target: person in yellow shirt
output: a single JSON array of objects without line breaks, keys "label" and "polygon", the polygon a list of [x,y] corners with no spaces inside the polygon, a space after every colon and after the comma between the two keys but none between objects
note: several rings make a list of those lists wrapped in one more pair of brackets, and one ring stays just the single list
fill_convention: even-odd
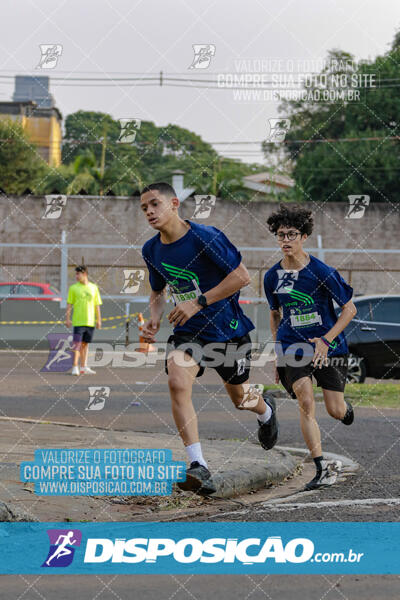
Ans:
[{"label": "person in yellow shirt", "polygon": [[[95,374],[94,370],[87,366],[88,345],[92,340],[95,326],[101,330],[101,317],[100,306],[102,303],[98,286],[88,281],[88,271],[87,267],[82,265],[75,268],[77,282],[69,287],[67,300],[66,325],[69,329],[73,325],[74,343],[74,355],[72,371],[72,375],[89,374]],[[73,308],[72,323],[71,320],[71,308]],[[80,369],[78,365],[80,358]]]}]

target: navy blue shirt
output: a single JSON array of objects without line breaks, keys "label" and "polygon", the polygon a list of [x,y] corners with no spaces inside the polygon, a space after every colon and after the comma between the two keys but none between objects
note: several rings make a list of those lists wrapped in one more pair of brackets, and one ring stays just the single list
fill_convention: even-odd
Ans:
[{"label": "navy blue shirt", "polygon": [[[184,236],[174,242],[167,244],[161,242],[159,233],[146,242],[142,249],[142,254],[149,271],[150,284],[153,290],[160,291],[167,285],[176,305],[195,298],[218,285],[227,275],[238,267],[241,262],[241,254],[223,232],[214,227],[199,224],[186,220],[191,226]],[[243,336],[254,328],[253,323],[243,312],[239,304],[239,291],[231,296],[203,308],[183,325],[174,327],[174,333],[182,332],[195,333],[197,337],[209,341],[225,341],[235,337]]]},{"label": "navy blue shirt", "polygon": [[[283,269],[279,261],[266,272],[264,279],[264,289],[271,310],[277,310],[282,307],[283,315],[277,332],[276,341],[281,343],[284,354],[291,344],[305,343],[310,344],[308,338],[320,337],[329,331],[338,319],[334,310],[333,299],[341,307],[351,299],[353,294],[353,288],[347,283],[336,269],[326,264],[314,256],[309,255],[310,261],[306,266],[298,271]],[[348,353],[348,348],[343,331],[333,340],[338,346],[328,349],[328,357]],[[311,348],[316,348],[314,343]]]}]

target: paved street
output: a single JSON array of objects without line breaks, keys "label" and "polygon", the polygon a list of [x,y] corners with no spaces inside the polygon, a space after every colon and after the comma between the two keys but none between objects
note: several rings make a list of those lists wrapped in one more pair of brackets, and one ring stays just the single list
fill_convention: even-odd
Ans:
[{"label": "paved street", "polygon": [[[167,516],[177,520],[259,521],[398,521],[399,515],[400,477],[397,466],[400,459],[400,410],[357,407],[355,424],[348,428],[328,417],[322,404],[318,403],[317,412],[325,450],[348,457],[360,464],[357,473],[328,489],[310,493],[301,492],[304,482],[312,473],[312,466],[306,463],[301,473],[282,486],[252,495],[239,497],[237,502],[200,502],[183,513],[176,511]],[[1,353],[0,378],[2,382],[1,416],[100,427],[117,432],[175,433],[170,407],[167,382],[161,363],[151,368],[99,368],[95,376],[75,379],[68,374],[45,374],[39,372],[47,356],[41,353]],[[400,578],[395,576],[220,576],[155,576],[150,579],[143,576],[79,576],[79,596],[81,600],[117,598],[129,598],[138,592],[142,598],[185,599],[189,596],[201,600],[217,595],[221,598],[285,600],[303,593],[306,599],[348,600],[382,598],[394,600],[400,595]],[[245,440],[256,442],[256,424],[254,414],[235,411],[216,374],[210,370],[194,385],[194,403],[199,415],[199,425],[205,453],[207,453],[207,440]],[[75,576],[1,576],[0,600],[21,597],[71,600],[76,597],[77,580]],[[280,445],[305,448],[300,431],[296,402],[288,399],[277,401],[281,426]],[[89,400],[88,386],[110,386],[110,395],[101,411],[85,410]],[[253,371],[252,382],[272,383],[270,368]],[[157,520],[158,512],[150,512],[145,518]],[[130,517],[141,521],[143,513],[138,512]],[[127,508],[121,507],[123,520]]]}]

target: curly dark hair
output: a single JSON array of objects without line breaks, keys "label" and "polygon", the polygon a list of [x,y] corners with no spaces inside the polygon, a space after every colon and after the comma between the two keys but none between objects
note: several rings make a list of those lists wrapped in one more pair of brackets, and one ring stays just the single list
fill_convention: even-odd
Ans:
[{"label": "curly dark hair", "polygon": [[279,210],[271,215],[267,220],[267,222],[270,232],[276,234],[280,226],[289,227],[294,227],[297,229],[303,234],[311,235],[314,223],[312,215],[312,211],[306,209],[297,204],[279,204]]}]

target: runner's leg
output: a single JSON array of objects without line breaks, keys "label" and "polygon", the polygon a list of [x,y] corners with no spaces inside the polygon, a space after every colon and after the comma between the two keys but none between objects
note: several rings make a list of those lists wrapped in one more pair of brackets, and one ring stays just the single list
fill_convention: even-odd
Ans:
[{"label": "runner's leg", "polygon": [[81,345],[80,343],[76,345],[76,348],[73,353],[73,365],[74,367],[78,366],[79,359],[80,355],[80,349]]},{"label": "runner's leg", "polygon": [[325,404],[328,414],[334,418],[339,420],[343,419],[345,415],[347,410],[347,406],[344,400],[344,392],[322,389]]},{"label": "runner's leg", "polygon": [[300,414],[300,423],[303,436],[307,446],[313,458],[322,456],[321,440],[319,427],[315,418],[315,403],[312,386],[312,380],[308,377],[302,377],[292,383],[292,387],[296,395],[299,404]]},{"label": "runner's leg", "polygon": [[88,343],[86,342],[82,342],[81,346],[81,368],[85,367],[87,365],[88,347]]},{"label": "runner's leg", "polygon": [[[168,382],[171,400],[173,417],[179,433],[184,444],[186,446],[199,442],[197,417],[192,402],[192,390],[193,382],[199,370],[199,365],[188,354],[178,350],[174,350],[169,353],[167,362],[168,370]],[[184,361],[187,366],[183,366]]]},{"label": "runner's leg", "polygon": [[227,392],[236,408],[240,410],[249,410],[258,414],[259,415],[266,413],[267,406],[263,398],[261,393],[259,393],[258,403],[254,406],[248,405],[241,405],[244,397],[244,389],[243,385],[249,383],[248,379],[244,384],[232,384],[225,382],[224,383]]}]

